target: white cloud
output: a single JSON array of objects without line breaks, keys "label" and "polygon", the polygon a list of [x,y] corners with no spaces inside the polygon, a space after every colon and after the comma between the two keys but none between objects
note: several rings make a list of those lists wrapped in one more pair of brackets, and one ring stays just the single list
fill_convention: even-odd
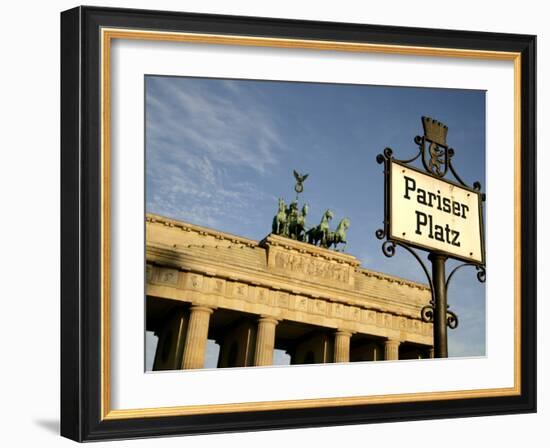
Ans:
[{"label": "white cloud", "polygon": [[[283,146],[271,118],[260,101],[250,94],[242,95],[241,88],[236,82],[226,81],[216,83],[217,93],[205,88],[205,84],[192,80],[176,78],[155,78],[148,80],[147,100],[147,158],[146,162],[147,178],[147,210],[177,218],[214,227],[220,225],[228,215],[236,216],[235,208],[244,209],[249,203],[251,197],[259,198],[253,183],[246,180],[246,173],[257,176],[262,174],[277,163],[277,154]],[[226,180],[233,177],[235,170],[241,170],[243,174],[238,182]]]},{"label": "white cloud", "polygon": [[147,122],[148,141],[161,143],[168,142],[179,146],[180,154],[186,154],[193,150],[206,154],[212,161],[232,165],[243,165],[263,173],[268,167],[276,162],[276,154],[283,146],[269,114],[260,101],[254,99],[253,95],[241,95],[236,83],[227,81],[216,85],[218,89],[224,86],[233,86],[220,94],[205,89],[204,85],[186,84],[194,80],[166,78],[158,78],[149,82],[154,82],[154,89],[149,89],[147,96],[147,114],[154,119]]}]

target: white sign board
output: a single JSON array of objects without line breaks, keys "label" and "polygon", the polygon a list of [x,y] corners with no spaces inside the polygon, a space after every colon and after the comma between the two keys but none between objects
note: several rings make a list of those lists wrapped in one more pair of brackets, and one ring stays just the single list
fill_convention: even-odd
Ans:
[{"label": "white sign board", "polygon": [[390,165],[389,200],[390,239],[406,242],[423,249],[441,252],[457,258],[480,263],[484,262],[483,254],[482,223],[480,215],[481,194],[475,192],[392,161]]}]

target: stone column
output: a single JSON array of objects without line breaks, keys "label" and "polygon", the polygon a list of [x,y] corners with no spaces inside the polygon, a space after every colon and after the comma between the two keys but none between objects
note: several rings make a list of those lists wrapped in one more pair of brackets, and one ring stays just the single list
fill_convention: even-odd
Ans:
[{"label": "stone column", "polygon": [[182,307],[171,312],[172,316],[164,320],[160,329],[159,338],[154,361],[153,370],[172,370],[181,368],[188,322],[188,313],[186,309]]},{"label": "stone column", "polygon": [[204,367],[205,355],[207,340],[210,316],[213,312],[213,309],[204,306],[194,305],[191,309],[182,362],[182,369],[198,369]]},{"label": "stone column", "polygon": [[385,360],[398,360],[399,358],[399,350],[400,340],[395,340],[389,339],[385,341]]},{"label": "stone column", "polygon": [[434,352],[435,354],[434,347],[432,347],[428,349],[428,358],[434,358]]},{"label": "stone column", "polygon": [[334,362],[349,362],[350,358],[350,346],[351,332],[343,330],[339,330],[335,332],[334,349]]},{"label": "stone column", "polygon": [[273,355],[275,344],[275,330],[278,322],[275,318],[268,316],[261,316],[258,320],[257,334],[256,339],[254,362],[254,366],[261,366],[272,365],[273,361]]}]

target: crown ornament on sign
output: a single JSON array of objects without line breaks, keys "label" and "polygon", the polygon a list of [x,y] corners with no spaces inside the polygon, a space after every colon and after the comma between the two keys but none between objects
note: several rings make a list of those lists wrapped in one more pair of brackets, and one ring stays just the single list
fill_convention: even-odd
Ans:
[{"label": "crown ornament on sign", "polygon": [[442,123],[429,117],[422,116],[422,120],[424,131],[424,138],[439,145],[447,147],[446,140],[448,129],[448,127]]}]

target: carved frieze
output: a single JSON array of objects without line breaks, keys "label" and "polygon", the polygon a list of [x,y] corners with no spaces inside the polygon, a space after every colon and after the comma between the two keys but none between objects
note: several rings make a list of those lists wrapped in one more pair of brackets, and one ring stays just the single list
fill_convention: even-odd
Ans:
[{"label": "carved frieze", "polygon": [[255,301],[260,304],[264,305],[268,305],[272,306],[272,304],[270,298],[270,292],[267,288],[256,287],[255,290]]},{"label": "carved frieze", "polygon": [[271,271],[283,274],[291,278],[297,278],[302,280],[319,282],[341,288],[352,286],[354,281],[354,272],[360,262],[353,256],[323,249],[304,243],[276,236],[270,235],[262,244],[267,247],[268,261],[268,267]]},{"label": "carved frieze", "polygon": [[178,282],[178,276],[179,272],[175,269],[165,268],[161,268],[157,270],[156,282],[158,283],[170,285],[175,286]]},{"label": "carved frieze", "polygon": [[237,298],[244,299],[248,298],[248,285],[247,285],[243,283],[236,282],[232,283],[232,290],[233,296]]},{"label": "carved frieze", "polygon": [[350,267],[345,265],[329,262],[316,258],[310,256],[281,251],[277,251],[274,255],[274,262],[272,268],[285,271],[291,276],[301,275],[302,276],[319,278],[334,282],[349,284],[350,280]]},{"label": "carved frieze", "polygon": [[203,280],[203,276],[195,274],[189,274],[188,277],[188,285],[193,289],[200,289],[202,288]]},{"label": "carved frieze", "polygon": [[293,302],[293,308],[299,311],[307,312],[308,308],[308,300],[306,297],[300,296],[292,296]]},{"label": "carved frieze", "polygon": [[289,300],[290,302],[289,294],[284,292],[277,292],[276,301],[276,306],[283,308],[289,308]]},{"label": "carved frieze", "polygon": [[345,317],[344,316],[344,312],[345,308],[343,304],[339,303],[331,303],[331,309],[330,313],[332,317],[341,318]]},{"label": "carved frieze", "polygon": [[360,312],[361,312],[360,308],[351,306],[347,308],[348,314],[348,319],[351,320],[359,322],[360,320]]},{"label": "carved frieze", "polygon": [[327,309],[327,302],[322,300],[314,299],[310,299],[308,305],[309,305],[308,310],[310,313],[322,315],[326,315]]},{"label": "carved frieze", "polygon": [[222,295],[224,294],[224,290],[225,284],[224,280],[216,278],[211,278],[210,281],[210,285],[211,291],[217,294]]}]

